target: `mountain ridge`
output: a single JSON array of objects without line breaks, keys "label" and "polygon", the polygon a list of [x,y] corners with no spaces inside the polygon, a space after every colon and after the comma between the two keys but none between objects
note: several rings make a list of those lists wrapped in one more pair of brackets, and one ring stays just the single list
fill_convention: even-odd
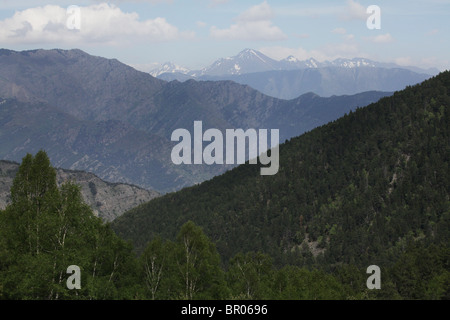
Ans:
[{"label": "mountain ridge", "polygon": [[200,78],[206,76],[211,76],[240,75],[248,73],[255,73],[269,71],[284,71],[304,69],[314,69],[327,67],[356,68],[363,67],[393,69],[406,69],[418,73],[422,73],[430,75],[436,75],[440,71],[434,68],[425,69],[413,66],[402,66],[392,63],[377,62],[366,58],[357,57],[351,58],[337,58],[331,61],[326,60],[321,62],[311,57],[305,60],[299,60],[292,55],[280,60],[273,59],[256,50],[247,48],[232,57],[222,58],[218,59],[210,65],[199,70],[192,70],[175,64],[171,62],[166,62],[159,67],[149,71],[152,76],[159,77],[166,73],[176,73],[185,75],[194,78]]},{"label": "mountain ridge", "polygon": [[[92,56],[80,50],[56,50],[8,51],[0,55],[0,95],[5,101],[0,109],[0,134],[3,138],[0,142],[0,159],[19,161],[27,152],[35,153],[41,149],[46,150],[55,166],[92,172],[104,180],[130,183],[164,193],[190,186],[230,169],[223,166],[177,166],[172,163],[170,155],[172,146],[171,135],[174,130],[182,128],[192,131],[194,121],[202,120],[205,128],[230,129],[281,129],[280,137],[282,141],[333,119],[360,106],[366,105],[393,92],[368,92],[350,97],[311,99],[311,106],[301,102],[305,99],[282,100],[267,96],[246,85],[241,85],[232,81],[204,81],[168,82],[157,79],[146,73],[138,71],[116,60]],[[315,106],[320,106],[315,114]]]},{"label": "mountain ridge", "polygon": [[312,58],[301,61],[292,56],[279,61],[274,60],[252,49],[247,49],[233,57],[220,59],[202,70],[193,71],[177,66],[170,70],[171,63],[163,65],[164,71],[157,69],[150,73],[165,81],[179,81],[184,82],[190,79],[201,81],[220,81],[229,80],[243,85],[247,85],[269,96],[281,99],[292,100],[307,92],[311,91],[323,97],[329,97],[335,95],[343,95],[354,94],[367,91],[393,91],[402,90],[407,86],[419,83],[429,78],[439,70],[424,70],[413,67],[403,67],[389,63],[382,63],[363,58],[344,59],[340,58],[333,61],[320,62]]},{"label": "mountain ridge", "polygon": [[[113,183],[102,180],[94,174],[83,171],[59,168],[55,168],[57,175],[57,180],[58,186],[67,181],[71,181],[80,186],[82,198],[93,209],[94,213],[106,222],[110,222],[128,210],[161,195],[154,191],[146,190],[134,185],[123,183]],[[0,160],[0,210],[3,210],[10,202],[10,189],[20,164],[12,161]]]}]

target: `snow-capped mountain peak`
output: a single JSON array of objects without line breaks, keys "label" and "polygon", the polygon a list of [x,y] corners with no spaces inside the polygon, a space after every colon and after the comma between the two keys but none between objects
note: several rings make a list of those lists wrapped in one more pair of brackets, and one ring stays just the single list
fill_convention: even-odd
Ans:
[{"label": "snow-capped mountain peak", "polygon": [[224,58],[218,60],[208,67],[202,69],[201,74],[204,75],[214,76],[225,75],[239,75],[241,74],[257,72],[273,70],[276,66],[277,61],[274,60],[266,56],[260,52],[252,49],[245,49],[235,56]]},{"label": "snow-capped mountain peak", "polygon": [[375,62],[364,58],[360,58],[346,59],[341,58],[334,60],[331,64],[332,66],[348,68],[371,67],[376,67],[380,65]]},{"label": "snow-capped mountain peak", "polygon": [[311,58],[306,61],[306,66],[310,68],[318,68],[320,63],[316,60],[313,58]]},{"label": "snow-capped mountain peak", "polygon": [[305,60],[301,60],[292,55],[282,60],[275,60],[254,49],[246,49],[233,56],[219,59],[210,65],[200,70],[190,71],[186,68],[181,67],[171,63],[166,63],[151,72],[153,76],[158,77],[164,74],[167,74],[161,78],[168,79],[180,79],[180,81],[192,78],[197,79],[207,77],[212,77],[237,76],[245,74],[256,73],[270,71],[282,71],[308,69],[331,68],[342,68],[346,69],[367,68],[399,68],[399,65],[377,62],[364,58],[354,58],[350,59],[344,58],[339,58],[332,61],[319,61],[311,57]]},{"label": "snow-capped mountain peak", "polygon": [[264,56],[263,54],[252,49],[245,49],[236,56],[233,58],[238,59],[247,60],[258,59],[265,63],[268,57]]},{"label": "snow-capped mountain peak", "polygon": [[289,62],[291,62],[295,63],[300,61],[295,57],[291,55],[285,59],[283,59]]},{"label": "snow-capped mountain peak", "polygon": [[189,74],[190,70],[186,68],[177,65],[170,62],[166,62],[159,67],[149,72],[152,76],[157,77],[165,73],[174,73]]}]

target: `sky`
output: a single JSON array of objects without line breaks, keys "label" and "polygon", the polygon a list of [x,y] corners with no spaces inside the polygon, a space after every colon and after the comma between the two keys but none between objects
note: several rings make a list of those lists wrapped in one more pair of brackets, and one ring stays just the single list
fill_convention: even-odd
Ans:
[{"label": "sky", "polygon": [[[301,60],[312,58],[320,61],[360,57],[374,60],[424,68],[436,68],[442,71],[450,69],[450,0],[348,0],[300,1],[278,0],[119,0],[112,1],[84,0],[37,1],[33,0],[0,0],[0,47],[17,51],[35,49],[70,49],[77,48],[93,55],[117,59],[142,71],[150,71],[159,63],[171,62],[192,70],[198,70],[211,64],[217,59],[236,55],[246,48],[257,49],[277,61],[292,55]],[[371,6],[376,6],[380,11],[373,10]]]}]

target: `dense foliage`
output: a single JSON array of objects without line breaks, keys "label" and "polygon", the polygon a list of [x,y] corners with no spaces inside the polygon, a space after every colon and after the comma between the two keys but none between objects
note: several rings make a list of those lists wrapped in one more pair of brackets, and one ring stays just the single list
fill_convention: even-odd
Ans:
[{"label": "dense foliage", "polygon": [[415,243],[425,248],[433,245],[448,248],[450,232],[449,168],[450,72],[445,72],[419,85],[408,88],[365,108],[357,110],[335,121],[289,141],[280,147],[280,170],[276,176],[260,176],[258,165],[245,165],[197,186],[164,196],[132,210],[113,223],[113,228],[126,239],[130,239],[140,252],[151,239],[158,235],[165,239],[174,239],[180,227],[189,219],[200,226],[216,245],[225,265],[240,252],[262,252],[272,257],[276,268],[291,265],[302,267],[316,267],[335,274],[338,269],[351,265],[361,269],[375,263],[383,269],[393,268],[410,245]]},{"label": "dense foliage", "polygon": [[[126,289],[131,280],[127,278],[131,270],[135,269],[131,246],[116,236],[109,226],[104,224],[100,218],[95,217],[90,207],[83,203],[79,187],[69,182],[58,189],[56,182],[56,171],[51,166],[46,153],[40,150],[34,157],[29,154],[24,157],[11,189],[12,202],[0,216],[0,297],[8,299],[110,299],[122,297],[132,298],[125,289],[118,292],[117,288]],[[66,288],[67,268],[72,265],[78,265],[81,270],[82,289],[71,291]]]}]

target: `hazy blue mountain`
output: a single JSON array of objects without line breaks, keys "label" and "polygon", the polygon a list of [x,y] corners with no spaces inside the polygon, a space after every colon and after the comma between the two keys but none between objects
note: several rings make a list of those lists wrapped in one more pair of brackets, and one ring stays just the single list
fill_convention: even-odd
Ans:
[{"label": "hazy blue mountain", "polygon": [[227,74],[231,75],[235,75],[265,71],[273,70],[278,68],[277,66],[278,62],[255,50],[251,49],[245,49],[237,55],[233,57],[223,58],[218,60],[206,68],[201,70],[200,74],[192,73],[193,76],[218,76]]},{"label": "hazy blue mountain", "polygon": [[402,90],[407,86],[419,83],[438,73],[440,71],[431,69],[426,70],[415,67],[401,67],[394,64],[382,63],[363,58],[343,59],[320,62],[312,58],[302,61],[291,56],[279,61],[274,60],[255,50],[247,49],[233,57],[219,59],[210,66],[198,71],[190,71],[184,68],[166,63],[162,68],[154,70],[152,74],[165,81],[185,81],[192,79],[207,81],[213,81],[230,80],[242,84],[248,85],[264,94],[282,99],[293,99],[305,93],[312,92],[322,96],[354,94],[366,91],[393,91]]},{"label": "hazy blue mountain", "polygon": [[353,68],[335,67],[322,67],[320,68],[308,68],[296,70],[280,71],[271,71],[238,75],[226,77],[203,77],[203,79],[214,80],[218,81],[225,79],[248,85],[257,90],[265,94],[282,99],[293,99],[298,96],[308,92],[313,92],[321,96],[327,97],[335,95],[349,95],[372,90],[379,91],[396,91],[401,90],[410,85],[414,85],[430,78],[430,75],[424,74],[419,74],[409,70],[403,69],[392,69],[368,67],[357,67]]},{"label": "hazy blue mountain", "polygon": [[[15,97],[22,101],[38,100],[47,102],[72,115],[85,120],[106,120],[113,119],[122,120],[124,116],[139,118],[139,109],[146,109],[150,106],[153,95],[162,88],[165,82],[138,71],[114,59],[107,59],[89,55],[79,49],[69,50],[56,50],[35,50],[18,52],[7,50],[0,50],[0,96],[7,97]],[[130,112],[131,108],[135,112]]]},{"label": "hazy blue mountain", "polygon": [[0,56],[0,97],[0,159],[19,161],[27,152],[35,154],[40,148],[46,150],[55,166],[71,169],[89,171],[108,181],[124,182],[164,192],[199,183],[225,171],[232,166],[185,165],[176,167],[171,160],[171,150],[177,144],[171,141],[172,132],[180,127],[192,132],[194,121],[202,120],[204,129],[215,128],[223,131],[227,129],[280,129],[280,142],[333,120],[358,107],[367,105],[391,93],[387,92],[368,92],[355,95],[324,98],[310,93],[288,101],[267,96],[248,86],[229,81],[207,81],[165,82],[113,60],[92,56],[80,50],[38,50],[19,52],[1,49]]},{"label": "hazy blue mountain", "polygon": [[45,149],[51,158],[52,164],[56,167],[93,172],[106,181],[134,184],[150,189],[164,189],[173,187],[173,182],[181,173],[176,173],[177,167],[173,166],[161,159],[160,154],[170,154],[170,146],[167,141],[158,136],[139,131],[124,123],[116,120],[100,121],[96,122],[78,119],[43,102],[21,102],[14,99],[3,100],[0,110],[0,159],[10,160],[19,162],[27,153],[35,154],[41,149]]},{"label": "hazy blue mountain", "polygon": [[[204,76],[221,76],[240,75],[250,73],[255,73],[269,71],[312,69],[332,67],[336,67],[349,69],[370,67],[368,68],[405,69],[418,73],[430,75],[437,75],[440,71],[435,68],[430,68],[426,69],[413,66],[402,66],[392,63],[379,62],[364,58],[352,58],[354,59],[339,58],[332,61],[325,61],[321,62],[313,58],[305,60],[300,60],[291,55],[284,59],[278,61],[273,59],[254,49],[245,49],[235,56],[218,59],[210,65],[200,70],[191,70],[170,62],[169,61],[149,72],[154,76],[161,78],[170,77],[169,74],[184,75],[193,78],[200,78]],[[176,78],[171,78],[170,80],[180,80]]]}]

